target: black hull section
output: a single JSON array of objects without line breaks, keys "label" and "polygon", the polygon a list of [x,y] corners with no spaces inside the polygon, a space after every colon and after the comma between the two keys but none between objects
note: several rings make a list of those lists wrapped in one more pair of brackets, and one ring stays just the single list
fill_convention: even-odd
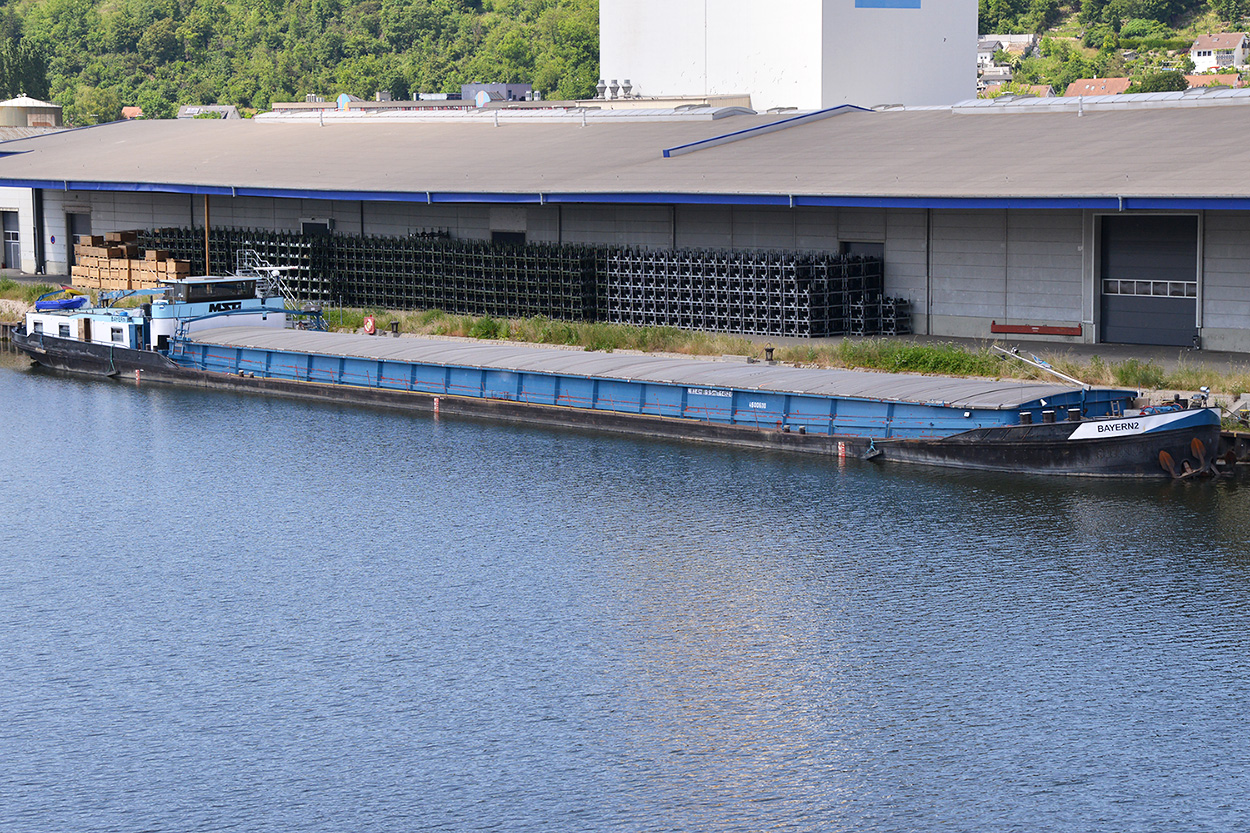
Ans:
[{"label": "black hull section", "polygon": [[1193,453],[1193,439],[1199,439],[1208,456],[1215,455],[1220,447],[1220,426],[1210,425],[1126,436],[1115,436],[1084,440],[1067,440],[1076,424],[1060,423],[980,429],[940,440],[892,441],[878,444],[883,460],[992,471],[1111,477],[1172,477],[1160,462],[1160,452],[1167,452],[1179,468],[1186,461],[1196,470],[1204,464]]},{"label": "black hull section", "polygon": [[39,334],[28,335],[24,330],[19,330],[12,335],[13,344],[39,365],[51,369],[102,376],[115,376],[140,370],[146,372],[177,370],[177,366],[161,353],[114,347],[106,344],[87,343]]},{"label": "black hull section", "polygon": [[1219,426],[1212,426],[1069,442],[1073,423],[1061,423],[979,429],[939,440],[877,440],[790,432],[659,417],[465,397],[230,375],[182,368],[159,353],[88,344],[18,331],[13,338],[15,345],[42,366],[58,370],[130,379],[139,370],[142,381],[243,392],[262,393],[326,402],[370,405],[411,411],[652,436],[772,450],[794,451],[836,457],[872,457],[876,460],[993,471],[1103,477],[1170,477],[1159,461],[1161,451],[1167,451],[1179,467],[1185,460],[1198,469],[1191,442],[1197,437],[1213,455],[1219,447]]}]

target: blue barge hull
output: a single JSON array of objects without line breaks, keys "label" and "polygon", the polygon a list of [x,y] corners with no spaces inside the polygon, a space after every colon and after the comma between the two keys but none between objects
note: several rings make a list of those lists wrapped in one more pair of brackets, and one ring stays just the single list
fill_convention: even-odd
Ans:
[{"label": "blue barge hull", "polygon": [[219,327],[171,340],[170,350],[128,349],[19,331],[14,342],[38,363],[55,368],[215,388],[264,392],[318,400],[367,403],[414,410],[717,442],[727,444],[985,470],[1123,477],[1180,476],[1213,471],[1220,424],[1214,411],[1202,408],[1157,414],[1123,414],[1136,392],[1073,388],[1027,381],[967,379],[774,366],[736,361],[599,353],[488,343],[386,338],[255,327]]},{"label": "blue barge hull", "polygon": [[1079,408],[1086,419],[1122,412],[1136,396],[1135,391],[1082,389],[1035,382],[960,379],[851,371],[803,369],[738,362],[599,353],[514,346],[231,327],[212,330],[176,343],[170,353],[174,363],[192,370],[262,379],[481,400],[640,417],[658,417],[720,426],[840,437],[853,440],[940,439],[971,430],[1016,425],[1024,411],[1040,424],[1047,410],[1066,416],[1069,408]]}]

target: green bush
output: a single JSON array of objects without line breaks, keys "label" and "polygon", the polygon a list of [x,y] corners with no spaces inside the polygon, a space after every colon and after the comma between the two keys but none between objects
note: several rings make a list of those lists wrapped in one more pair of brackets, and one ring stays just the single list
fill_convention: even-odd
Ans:
[{"label": "green bush", "polygon": [[476,320],[469,328],[468,335],[473,338],[488,340],[507,339],[510,335],[510,324],[504,320],[497,320],[489,316],[485,316]]},{"label": "green bush", "polygon": [[1125,21],[1122,25],[1119,33],[1121,38],[1137,38],[1144,39],[1153,38],[1162,39],[1171,37],[1173,33],[1171,29],[1164,24],[1156,20],[1136,18]]},{"label": "green bush", "polygon": [[1143,362],[1137,359],[1129,359],[1125,361],[1112,366],[1112,375],[1117,385],[1142,389],[1159,389],[1164,386],[1165,374],[1161,367],[1151,362]]}]

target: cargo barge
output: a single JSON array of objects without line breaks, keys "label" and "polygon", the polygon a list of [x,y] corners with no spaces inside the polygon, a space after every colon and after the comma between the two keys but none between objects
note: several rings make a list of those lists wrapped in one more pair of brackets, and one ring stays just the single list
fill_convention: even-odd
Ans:
[{"label": "cargo barge", "polygon": [[254,284],[241,280],[201,278],[169,283],[152,302],[133,309],[102,308],[28,313],[25,327],[14,334],[14,343],[38,364],[57,369],[180,384],[267,392],[312,399],[371,403],[416,410],[701,440],[747,446],[973,469],[1109,477],[1185,476],[1213,470],[1220,423],[1213,409],[1180,407],[1143,412],[1132,409],[1137,391],[1012,380],[969,379],[781,366],[771,364],[602,353],[499,344],[341,334],[293,328],[281,299],[255,297]]}]

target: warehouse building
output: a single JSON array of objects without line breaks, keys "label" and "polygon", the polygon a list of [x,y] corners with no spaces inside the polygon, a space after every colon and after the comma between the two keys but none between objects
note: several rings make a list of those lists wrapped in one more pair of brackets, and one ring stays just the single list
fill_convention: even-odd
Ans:
[{"label": "warehouse building", "polygon": [[560,246],[628,246],[655,251],[713,250],[877,254],[884,258],[884,292],[910,302],[916,332],[957,336],[1029,333],[1058,341],[1168,344],[1250,352],[1250,152],[1240,138],[1250,98],[1242,91],[1126,97],[1106,105],[1071,99],[977,102],[937,109],[874,111],[846,107],[791,117],[709,108],[673,112],[532,110],[308,121],[155,121],[119,123],[7,143],[0,161],[0,186],[32,189],[20,216],[25,269],[62,274],[72,260],[71,234],[166,227],[256,229],[308,234],[405,236],[442,228],[455,240]]}]

